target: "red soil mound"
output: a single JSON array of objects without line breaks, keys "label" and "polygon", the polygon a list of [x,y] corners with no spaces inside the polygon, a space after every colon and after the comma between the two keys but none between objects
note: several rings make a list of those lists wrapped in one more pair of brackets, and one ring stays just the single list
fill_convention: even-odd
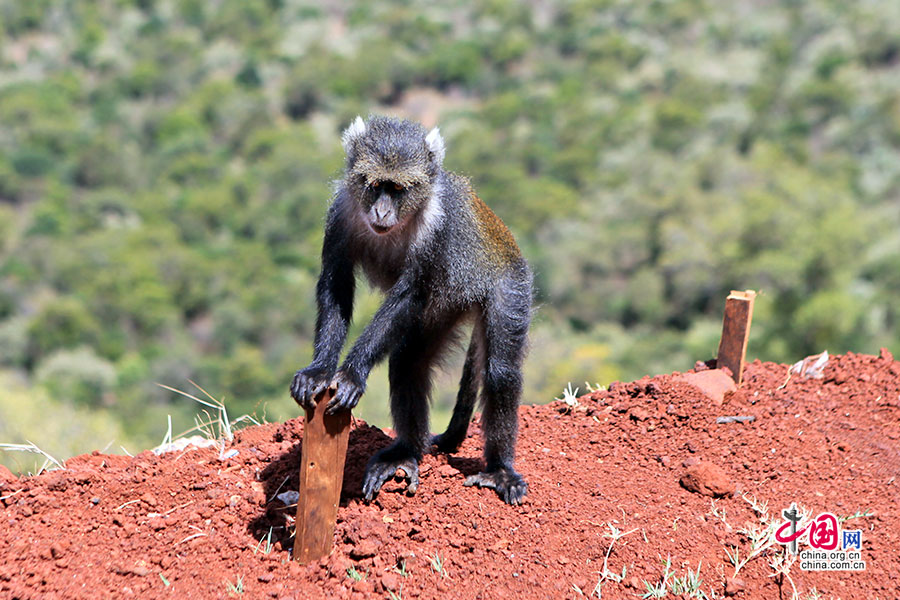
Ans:
[{"label": "red soil mound", "polygon": [[[676,374],[643,379],[580,398],[575,408],[560,403],[522,408],[518,466],[531,487],[524,506],[505,506],[490,489],[463,488],[464,477],[480,469],[480,433],[476,425],[457,456],[426,456],[416,497],[405,496],[405,484],[391,482],[370,506],[358,499],[362,470],[369,455],[390,440],[382,431],[358,422],[352,433],[333,554],[318,564],[298,566],[289,559],[293,510],[273,497],[297,486],[302,420],[244,429],[229,447],[238,453],[221,461],[215,449],[196,449],[157,457],[149,451],[132,458],[95,453],[70,459],[65,469],[23,479],[0,479],[0,598],[297,598],[558,598],[590,596],[605,566],[623,580],[606,575],[601,588],[603,598],[636,598],[664,579],[663,560],[670,559],[669,597],[679,597],[672,587],[698,567],[702,590],[709,598],[730,593],[745,599],[790,598],[794,587],[806,598],[810,589],[842,600],[898,597],[895,574],[900,568],[900,524],[897,477],[900,471],[900,366],[885,350],[880,357],[850,354],[830,359],[822,379],[790,378],[784,365],[755,362],[747,367],[744,386],[718,403]],[[812,511],[847,516],[869,510],[871,514],[843,522],[844,529],[862,529],[863,572],[804,572],[796,562],[786,576],[775,576],[769,560],[782,554],[779,548],[765,550],[735,574],[725,549],[747,557],[752,542],[738,530],[759,520],[742,494],[767,502],[773,520],[794,501]],[[686,489],[689,469],[717,499]],[[716,424],[717,416],[754,415],[754,422]],[[610,547],[610,525],[627,534]]]}]

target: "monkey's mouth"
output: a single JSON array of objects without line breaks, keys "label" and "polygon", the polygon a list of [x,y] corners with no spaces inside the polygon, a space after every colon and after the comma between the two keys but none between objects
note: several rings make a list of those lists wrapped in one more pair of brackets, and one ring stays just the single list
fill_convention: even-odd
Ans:
[{"label": "monkey's mouth", "polygon": [[371,223],[371,227],[374,231],[380,235],[384,234],[390,231],[394,226],[387,226]]}]

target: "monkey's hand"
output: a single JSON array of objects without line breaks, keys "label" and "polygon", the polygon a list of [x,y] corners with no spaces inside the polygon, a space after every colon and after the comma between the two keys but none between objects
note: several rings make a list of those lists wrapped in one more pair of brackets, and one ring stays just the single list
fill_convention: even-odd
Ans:
[{"label": "monkey's hand", "polygon": [[520,474],[510,468],[499,467],[495,470],[482,472],[468,477],[464,483],[466,487],[475,486],[494,489],[504,502],[513,505],[519,505],[527,492],[528,486]]},{"label": "monkey's hand", "polygon": [[396,474],[398,469],[402,469],[409,481],[406,493],[411,496],[415,494],[419,481],[418,460],[406,445],[396,442],[394,444],[376,453],[370,460],[367,466],[363,481],[363,492],[366,502],[371,501],[377,494],[385,482]]},{"label": "monkey's hand", "polygon": [[326,368],[312,365],[298,371],[295,375],[290,388],[291,394],[294,399],[301,407],[311,410],[315,408],[316,403],[315,399],[323,392],[327,389],[332,378],[333,373]]},{"label": "monkey's hand", "polygon": [[365,390],[365,382],[360,380],[352,375],[350,371],[340,370],[335,376],[331,382],[331,387],[336,388],[336,393],[329,403],[326,412],[328,414],[334,414],[340,411],[353,409],[358,403],[360,398]]}]

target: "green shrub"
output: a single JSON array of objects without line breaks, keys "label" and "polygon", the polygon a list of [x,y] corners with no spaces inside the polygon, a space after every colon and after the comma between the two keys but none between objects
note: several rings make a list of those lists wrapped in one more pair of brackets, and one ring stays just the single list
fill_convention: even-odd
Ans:
[{"label": "green shrub", "polygon": [[[125,436],[115,415],[103,409],[74,405],[51,396],[43,388],[26,386],[19,377],[11,373],[0,371],[0,388],[3,392],[0,396],[0,439],[5,443],[33,443],[60,461],[77,454],[110,448],[112,452],[118,451],[121,444],[136,449]],[[44,461],[41,457],[21,452],[0,452],[0,461],[16,473],[36,473]]]},{"label": "green shrub", "polygon": [[73,348],[77,346],[95,344],[100,333],[100,325],[87,309],[83,303],[72,297],[59,297],[48,302],[31,318],[28,327],[28,364],[35,364],[56,350]]},{"label": "green shrub", "polygon": [[73,350],[59,350],[49,355],[38,364],[36,371],[36,381],[43,386],[54,399],[82,406],[114,405],[115,400],[112,394],[116,384],[117,377],[115,367],[109,362],[99,357],[89,347],[80,347]]}]

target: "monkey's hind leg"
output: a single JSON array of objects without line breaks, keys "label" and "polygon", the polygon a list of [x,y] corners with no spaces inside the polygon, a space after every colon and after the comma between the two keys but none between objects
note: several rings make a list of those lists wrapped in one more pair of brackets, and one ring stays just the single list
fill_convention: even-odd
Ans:
[{"label": "monkey's hind leg", "polygon": [[433,436],[431,442],[438,452],[452,453],[457,451],[466,437],[470,420],[471,420],[478,394],[478,390],[481,382],[484,365],[483,346],[483,330],[479,319],[475,325],[467,352],[456,403],[449,425],[444,433]]},{"label": "monkey's hind leg", "polygon": [[389,362],[389,376],[391,400],[391,411],[397,438],[394,443],[378,452],[369,460],[363,480],[363,493],[366,501],[372,500],[386,481],[396,474],[397,469],[403,469],[409,482],[406,493],[413,496],[418,486],[418,466],[429,441],[429,410],[428,399],[430,388],[431,364],[435,354],[422,342],[423,335],[408,334],[399,348],[392,352]]},{"label": "monkey's hind leg", "polygon": [[482,428],[485,442],[484,455],[486,466],[484,471],[468,478],[464,485],[493,488],[508,504],[519,504],[528,491],[528,484],[513,468],[518,428],[518,409],[522,388],[522,364],[525,354],[530,316],[531,294],[530,275],[526,272],[500,285],[489,303],[485,306],[484,317],[486,349],[484,374]]}]

